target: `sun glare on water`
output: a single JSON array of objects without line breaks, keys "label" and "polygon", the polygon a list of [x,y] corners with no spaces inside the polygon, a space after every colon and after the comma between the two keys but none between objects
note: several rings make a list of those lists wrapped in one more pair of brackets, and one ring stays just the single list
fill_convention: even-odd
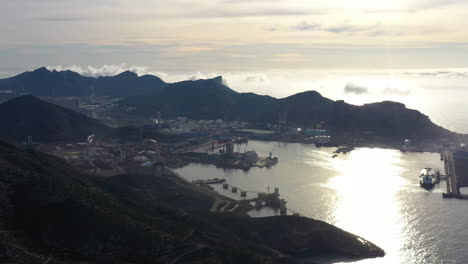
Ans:
[{"label": "sun glare on water", "polygon": [[[398,197],[398,193],[408,184],[402,176],[402,167],[400,166],[402,155],[399,151],[380,149],[364,149],[355,150],[343,157],[336,159],[330,164],[336,171],[341,172],[338,176],[331,178],[326,187],[336,190],[338,196],[335,205],[335,220],[334,224],[346,230],[359,235],[383,247],[388,251],[397,252],[402,246],[401,228],[404,228],[401,213],[401,202]],[[391,261],[398,261],[397,258]],[[389,226],[394,227],[389,230]]]}]

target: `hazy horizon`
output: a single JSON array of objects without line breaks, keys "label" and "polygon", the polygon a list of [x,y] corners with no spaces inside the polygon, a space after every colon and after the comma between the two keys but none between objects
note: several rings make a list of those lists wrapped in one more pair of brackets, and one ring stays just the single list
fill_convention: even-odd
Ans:
[{"label": "hazy horizon", "polygon": [[[468,195],[468,38],[468,0],[198,0],[22,0],[1,2],[0,14],[0,263],[230,263],[347,263],[374,264],[465,263],[467,258],[468,219],[466,215]],[[72,71],[89,78],[47,71]],[[211,81],[181,82],[219,77]],[[118,75],[127,71],[133,72],[113,78],[99,78]]]},{"label": "hazy horizon", "polygon": [[[127,70],[134,72],[139,75],[151,74],[159,77],[167,82],[212,78],[222,76],[227,85],[232,89],[238,92],[248,92],[282,98],[301,92],[314,90],[333,100],[343,100],[349,103],[359,105],[376,102],[387,101],[393,101],[403,103],[409,108],[418,110],[427,115],[437,124],[456,132],[463,133],[468,133],[468,124],[467,113],[463,110],[465,105],[465,91],[468,78],[468,68],[448,69],[413,69],[388,71],[384,70],[284,70],[254,71],[198,72],[194,71],[184,72],[164,72],[148,67],[123,64],[113,65],[108,64],[101,66],[45,66],[50,70],[71,70],[86,76],[96,77],[101,76],[113,76]],[[8,75],[10,77],[20,73],[16,72]]]},{"label": "hazy horizon", "polygon": [[[468,18],[464,12],[468,7],[468,2],[460,0],[414,0],[402,1],[336,0],[321,2],[298,0],[284,1],[272,0],[234,1],[230,0],[198,1],[185,0],[161,1],[138,0],[66,1],[51,0],[39,1],[27,0],[3,3],[0,19],[0,77],[7,77],[43,66],[62,69],[71,69],[89,76],[117,74],[119,70],[132,69],[139,74],[154,74],[169,82],[212,77],[222,75],[230,87],[236,91],[283,97],[307,90],[316,90],[328,98],[359,104],[389,100],[399,101],[428,115],[437,123],[458,131],[467,131],[468,121],[461,113],[456,121],[443,121],[448,115],[453,119],[464,105],[462,99],[468,73],[468,35],[464,30],[468,25]],[[435,101],[436,106],[429,106],[428,101]]]}]

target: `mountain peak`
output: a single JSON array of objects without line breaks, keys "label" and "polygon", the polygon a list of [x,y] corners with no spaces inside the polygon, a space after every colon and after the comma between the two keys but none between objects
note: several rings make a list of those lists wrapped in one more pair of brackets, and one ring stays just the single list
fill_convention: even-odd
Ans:
[{"label": "mountain peak", "polygon": [[41,67],[37,69],[32,72],[41,73],[49,73],[50,71],[45,67]]},{"label": "mountain peak", "polygon": [[52,71],[45,67],[42,67],[32,71],[28,71],[6,79],[0,79],[0,91],[5,90],[12,91],[17,94],[31,94],[35,96],[87,96],[94,95],[101,96],[122,97],[159,91],[167,84],[156,76],[141,78],[135,73],[130,71],[124,71],[117,75],[96,78],[83,76],[82,74],[69,70]]},{"label": "mountain peak", "polygon": [[207,82],[219,84],[223,84],[224,86],[224,81],[222,76],[217,76],[213,78],[199,79],[194,78],[188,81],[197,82]]},{"label": "mountain peak", "polygon": [[290,96],[284,99],[306,99],[308,100],[312,98],[317,99],[325,98],[320,94],[320,93],[314,90],[310,90],[310,91],[301,92]]},{"label": "mountain peak", "polygon": [[137,78],[138,76],[137,74],[131,71],[127,70],[115,76],[118,77],[133,78]]},{"label": "mountain peak", "polygon": [[224,84],[223,81],[223,77],[222,76],[218,76],[210,80],[214,80],[212,81],[216,82],[220,84]]},{"label": "mountain peak", "polygon": [[311,96],[318,97],[323,97],[318,91],[312,90],[308,90],[310,91],[307,91],[300,93],[299,94]]}]

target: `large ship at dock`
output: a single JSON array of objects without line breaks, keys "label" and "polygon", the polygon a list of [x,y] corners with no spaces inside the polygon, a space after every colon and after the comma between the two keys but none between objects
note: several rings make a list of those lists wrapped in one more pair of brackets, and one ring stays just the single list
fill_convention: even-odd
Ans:
[{"label": "large ship at dock", "polygon": [[425,168],[421,170],[419,180],[420,186],[426,189],[430,189],[434,187],[438,180],[437,177],[438,177],[436,171],[431,168]]}]

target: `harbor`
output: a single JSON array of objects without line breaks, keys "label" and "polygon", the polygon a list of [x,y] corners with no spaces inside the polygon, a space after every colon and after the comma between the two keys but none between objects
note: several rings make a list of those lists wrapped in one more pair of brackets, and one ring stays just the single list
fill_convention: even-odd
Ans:
[{"label": "harbor", "polygon": [[446,149],[443,153],[442,159],[444,160],[444,165],[445,169],[446,177],[447,192],[442,194],[444,198],[456,198],[461,199],[468,200],[468,195],[461,193],[460,189],[464,187],[468,187],[468,153],[461,151],[453,151]]},{"label": "harbor", "polygon": [[[217,191],[222,195],[224,195],[228,198],[233,199],[232,201],[217,199],[211,210],[213,212],[225,212],[227,211],[232,212],[240,207],[247,209],[246,212],[253,210],[259,210],[263,208],[270,208],[279,212],[279,215],[300,215],[299,213],[287,208],[287,200],[280,198],[279,188],[277,187],[272,188],[272,192],[270,194],[270,186],[267,187],[267,192],[262,192],[242,189],[231,184],[227,183],[225,179],[213,178],[215,179],[199,180],[192,181],[192,183],[197,185],[210,191],[215,191],[214,185],[222,185],[222,191]],[[226,196],[226,193],[230,193],[232,195]]]},{"label": "harbor", "polygon": [[260,157],[254,149],[248,150],[248,139],[244,137],[233,137],[220,140],[215,140],[211,139],[193,147],[185,149],[182,151],[176,152],[176,156],[180,159],[186,162],[208,164],[212,164],[219,168],[248,170],[254,167],[261,168],[268,168],[278,164],[278,158],[273,156],[273,154],[275,147],[270,151],[267,157]]},{"label": "harbor", "polygon": [[[256,198],[259,192],[273,192],[275,187],[279,188],[280,198],[287,201],[288,214],[292,214],[291,210],[305,216],[333,224],[343,229],[367,238],[386,249],[387,255],[382,259],[382,263],[439,263],[443,260],[461,262],[468,257],[461,247],[456,256],[446,254],[444,248],[450,247],[457,249],[460,245],[455,243],[466,236],[467,225],[464,215],[468,208],[468,203],[458,199],[442,199],[442,193],[447,191],[443,174],[439,183],[429,190],[419,187],[418,178],[421,169],[429,167],[444,174],[444,163],[437,152],[414,152],[377,148],[356,148],[347,154],[341,154],[332,159],[337,147],[326,147],[318,148],[310,144],[280,143],[275,150],[275,155],[282,161],[269,169],[253,168],[248,171],[238,170],[225,170],[212,165],[192,164],[176,170],[179,175],[189,181],[218,178],[226,180],[229,189],[223,189],[223,183],[212,185],[214,191],[233,200],[248,200]],[[266,156],[277,143],[251,140],[248,145],[257,151],[259,155]],[[280,215],[280,211],[265,207],[256,210],[254,202],[248,214],[254,217]],[[231,205],[224,204],[218,207],[226,206],[225,210],[232,209]],[[241,191],[247,191],[245,198],[241,196]],[[237,187],[237,193],[232,192],[233,187]],[[415,247],[408,247],[409,242]],[[364,261],[358,263],[373,263]],[[413,254],[419,252],[417,257]]]}]

